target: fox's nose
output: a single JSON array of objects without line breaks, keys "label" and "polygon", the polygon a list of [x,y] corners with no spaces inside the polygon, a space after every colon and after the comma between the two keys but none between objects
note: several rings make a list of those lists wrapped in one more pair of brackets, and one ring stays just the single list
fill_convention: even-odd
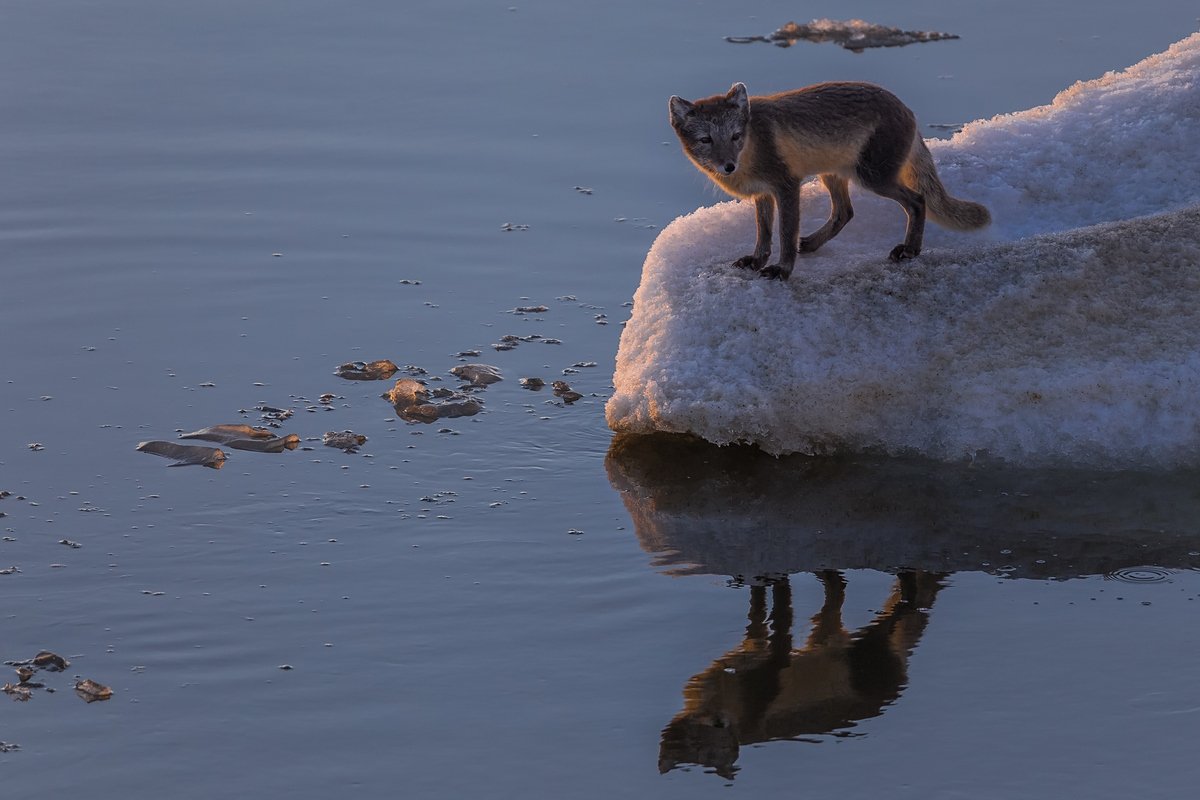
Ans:
[{"label": "fox's nose", "polygon": [[732,162],[727,162],[724,166],[724,170],[726,174],[731,174],[736,170],[736,165]]}]

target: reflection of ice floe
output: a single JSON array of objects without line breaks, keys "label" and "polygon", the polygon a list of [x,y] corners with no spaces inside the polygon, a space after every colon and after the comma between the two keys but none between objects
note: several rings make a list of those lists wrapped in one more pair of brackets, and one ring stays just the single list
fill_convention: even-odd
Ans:
[{"label": "reflection of ice floe", "polygon": [[[894,203],[865,193],[855,196],[855,220],[820,252],[802,258],[787,285],[757,280],[727,265],[754,247],[754,215],[751,204],[732,202],[698,210],[668,225],[648,253],[632,317],[622,337],[607,421],[617,432],[687,431],[716,443],[751,442],[772,453],[851,451],[914,453],[945,460],[985,454],[1028,465],[1066,464],[1101,467],[1168,467],[1200,463],[1200,205],[1200,33],[1122,72],[1075,85],[1044,107],[969,124],[953,140],[929,143],[949,191],[988,204],[996,221],[986,235],[974,237],[929,227],[924,254],[914,264],[888,265],[883,258],[900,234],[904,219]],[[803,193],[806,231],[826,216],[828,198],[811,184]]]},{"label": "reflection of ice floe", "polygon": [[904,46],[909,44],[959,38],[956,34],[926,31],[907,31],[896,28],[870,23],[860,19],[841,21],[826,19],[816,19],[806,23],[788,22],[768,36],[727,36],[724,40],[734,43],[768,42],[781,47],[788,47],[801,40],[818,43],[831,42],[854,52],[860,52],[868,48]]},{"label": "reflection of ice floe", "polygon": [[655,556],[657,565],[676,573],[713,573],[748,580],[823,569],[925,570],[934,572],[983,571],[1011,577],[1065,578],[1101,574],[1119,575],[1148,564],[1171,570],[1200,567],[1200,498],[1195,471],[1160,474],[986,468],[903,459],[818,459],[796,456],[777,459],[749,446],[717,447],[685,436],[617,436],[605,462],[611,483],[621,492],[643,549]]}]

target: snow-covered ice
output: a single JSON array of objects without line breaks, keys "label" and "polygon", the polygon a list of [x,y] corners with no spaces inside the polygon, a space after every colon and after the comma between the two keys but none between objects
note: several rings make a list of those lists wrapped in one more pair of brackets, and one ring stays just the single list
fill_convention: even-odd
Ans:
[{"label": "snow-covered ice", "polygon": [[[856,216],[843,232],[816,254],[802,255],[788,284],[764,280],[729,264],[754,248],[753,205],[735,201],[700,209],[667,225],[651,248],[618,353],[613,395],[605,409],[610,426],[619,432],[686,431],[718,444],[748,441],[773,454],[860,451],[916,454],[947,460],[988,456],[1020,464],[1166,468],[1200,463],[1200,33],[1130,68],[1067,88],[1046,106],[969,124],[950,140],[929,142],[943,181],[953,195],[987,204],[995,221],[985,233],[954,233],[930,224],[919,260],[892,265],[885,255],[903,236],[904,214],[896,204],[867,193],[854,192]],[[814,229],[827,217],[828,198],[819,184],[804,187],[802,231]]]}]

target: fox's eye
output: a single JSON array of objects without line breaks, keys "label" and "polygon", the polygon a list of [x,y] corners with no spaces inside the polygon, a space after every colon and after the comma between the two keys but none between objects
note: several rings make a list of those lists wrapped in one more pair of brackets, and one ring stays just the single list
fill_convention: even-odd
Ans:
[{"label": "fox's eye", "polygon": [[700,139],[701,143],[710,144],[714,141],[711,136],[705,136]]},{"label": "fox's eye", "polygon": [[733,141],[738,141],[741,137],[741,133],[733,133],[731,137],[732,142]]}]

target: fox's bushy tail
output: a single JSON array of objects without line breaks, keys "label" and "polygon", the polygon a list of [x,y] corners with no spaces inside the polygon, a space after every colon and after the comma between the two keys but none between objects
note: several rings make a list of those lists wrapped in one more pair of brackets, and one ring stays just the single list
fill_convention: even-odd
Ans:
[{"label": "fox's bushy tail", "polygon": [[912,156],[904,176],[906,185],[925,196],[927,215],[941,226],[956,230],[973,230],[987,226],[991,221],[991,214],[983,204],[951,197],[946,191],[938,176],[932,156],[923,140],[917,135],[914,142]]}]

